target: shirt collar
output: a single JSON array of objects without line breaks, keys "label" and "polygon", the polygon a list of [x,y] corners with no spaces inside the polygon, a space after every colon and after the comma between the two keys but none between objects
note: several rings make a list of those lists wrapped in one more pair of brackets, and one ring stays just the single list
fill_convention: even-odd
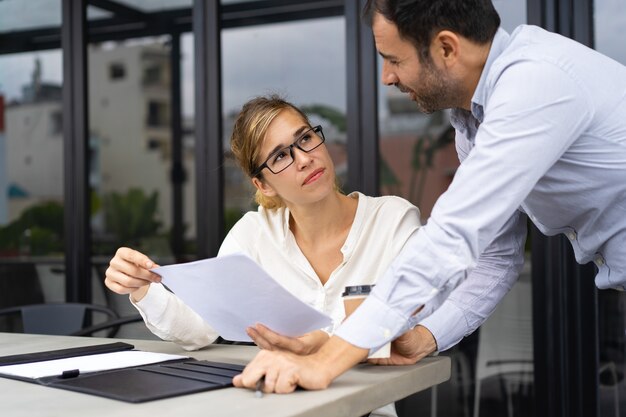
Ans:
[{"label": "shirt collar", "polygon": [[510,39],[510,35],[503,29],[499,27],[493,39],[490,50],[478,83],[471,101],[471,111],[473,116],[481,123],[482,123],[484,116],[484,105],[489,92],[486,86],[486,81],[493,63],[503,52]]}]

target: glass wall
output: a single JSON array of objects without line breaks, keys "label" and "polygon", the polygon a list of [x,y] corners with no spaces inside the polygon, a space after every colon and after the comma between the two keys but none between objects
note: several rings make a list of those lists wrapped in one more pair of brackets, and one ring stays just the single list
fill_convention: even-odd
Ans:
[{"label": "glass wall", "polygon": [[[530,260],[528,255],[525,267],[513,290],[506,296],[492,316],[480,329],[443,354],[452,357],[452,375],[449,381],[425,392],[420,393],[396,403],[399,416],[417,415],[414,410],[420,410],[419,415],[456,416],[507,415],[507,406],[513,406],[516,416],[533,416],[533,356]],[[386,87],[379,82],[379,117],[380,177],[379,182],[381,194],[402,196],[420,208],[423,223],[427,222],[435,202],[451,183],[459,163],[454,144],[454,129],[450,126],[448,112],[444,111],[429,115],[421,114],[409,98],[394,87]],[[512,2],[495,0],[494,4],[500,15],[503,28],[510,33],[515,27],[526,22],[526,1]],[[509,361],[516,361],[520,366],[511,366]],[[379,59],[379,73],[383,62]]]},{"label": "glass wall", "polygon": [[[121,245],[137,249],[162,265],[194,259],[195,217],[194,161],[192,126],[193,122],[193,37],[188,34],[183,36],[169,35],[90,44],[88,50],[90,170],[92,251],[92,262],[94,274],[94,289],[102,292],[104,303],[112,307],[122,315],[136,313],[126,297],[115,294],[104,287],[103,280],[109,260]],[[173,78],[175,64],[180,75]],[[180,94],[180,100],[174,100],[174,94]],[[177,247],[174,243],[174,238],[182,244]],[[173,129],[177,122],[180,129]]]},{"label": "glass wall", "polygon": [[[116,0],[125,7],[112,7],[110,1],[86,8],[92,36],[105,37],[102,23],[110,20],[108,39],[95,40],[88,46],[89,164],[94,302],[114,304],[122,314],[130,307],[126,297],[116,299],[102,287],[103,272],[116,247],[123,245],[141,249],[162,264],[195,258],[196,214],[193,120],[194,108],[192,0]],[[0,306],[65,299],[63,200],[63,176],[62,51],[50,39],[59,39],[61,0],[0,0],[0,36],[35,30],[42,36],[1,43],[0,78]],[[347,174],[346,138],[346,25],[343,17],[307,19],[294,15],[295,21],[248,26],[252,20],[238,20],[232,13],[222,34],[225,201],[226,227],[230,227],[245,211],[254,209],[252,187],[231,158],[228,142],[234,118],[245,101],[259,94],[278,93],[305,109],[314,124],[322,124],[341,182]],[[399,415],[411,415],[415,410],[438,415],[505,415],[510,405],[517,415],[531,415],[533,403],[532,366],[508,372],[486,366],[494,361],[516,360],[532,365],[532,329],[528,324],[531,302],[530,265],[528,261],[516,289],[502,304],[508,317],[523,321],[524,330],[509,341],[502,331],[503,314],[496,314],[481,329],[444,354],[452,356],[453,372],[450,382],[398,404]],[[426,223],[435,201],[449,186],[458,164],[447,113],[422,116],[402,94],[379,83],[380,193],[403,196],[418,206]],[[598,291],[600,356],[599,395],[602,415],[620,415],[626,407],[624,294],[612,291]],[[626,65],[623,29],[626,25],[623,0],[596,0],[595,5],[595,48]],[[526,21],[526,1],[493,0],[507,31]],[[146,13],[161,13],[147,31],[156,33],[129,35]],[[526,349],[519,357],[504,357],[507,341]],[[223,0],[225,6],[241,5],[249,12],[255,1]],[[534,2],[540,7],[555,6],[555,2]],[[181,93],[180,109],[175,98],[177,84]],[[255,23],[273,20],[265,15]],[[262,8],[274,2],[262,1]]]},{"label": "glass wall", "polygon": [[[48,301],[63,301],[65,297],[64,265],[63,176],[63,138],[61,97],[62,79],[62,52],[58,49],[34,52],[12,53],[0,55],[0,111],[0,307]],[[0,32],[35,29],[42,27],[60,28],[61,2],[57,0],[28,2],[29,13],[25,2],[9,1],[2,5]],[[14,323],[0,322],[0,329],[11,329]],[[20,16],[20,19],[8,19],[7,16]]]},{"label": "glass wall", "polygon": [[[626,382],[624,378],[626,371],[626,293],[614,290],[598,290],[598,299],[599,372],[598,396],[601,416],[620,416],[626,413]],[[626,25],[626,17],[623,0],[595,0],[594,5],[595,49],[625,65],[626,65],[626,37],[623,32]]]},{"label": "glass wall", "polygon": [[248,177],[240,170],[230,152],[229,140],[235,118],[244,103],[255,96],[276,93],[302,108],[309,117],[313,125],[322,124],[326,140],[326,144],[334,161],[337,174],[341,182],[345,181],[347,170],[346,139],[345,22],[343,18],[325,18],[224,30],[222,34],[222,55],[225,169],[224,177],[226,228],[230,228],[243,213],[255,208],[253,201],[254,191]]}]

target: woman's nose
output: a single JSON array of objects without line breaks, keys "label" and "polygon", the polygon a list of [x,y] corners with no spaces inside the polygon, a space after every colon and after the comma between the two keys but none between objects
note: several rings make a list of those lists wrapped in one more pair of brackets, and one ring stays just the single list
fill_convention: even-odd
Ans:
[{"label": "woman's nose", "polygon": [[293,157],[295,163],[299,170],[307,166],[312,160],[310,154],[294,146],[292,149]]}]

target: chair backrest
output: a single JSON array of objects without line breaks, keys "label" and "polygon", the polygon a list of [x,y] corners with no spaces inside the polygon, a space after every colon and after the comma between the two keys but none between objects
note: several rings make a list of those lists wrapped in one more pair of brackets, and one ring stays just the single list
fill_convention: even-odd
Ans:
[{"label": "chair backrest", "polygon": [[499,375],[502,381],[507,381],[504,386],[507,396],[508,416],[512,417],[512,396],[508,385],[520,386],[532,383],[534,366],[533,359],[532,306],[531,281],[519,279],[513,286],[492,314],[480,328],[476,363],[475,384],[474,417],[479,417],[481,398],[481,387],[482,381],[489,377]]},{"label": "chair backrest", "polygon": [[[120,317],[114,311],[106,307],[97,305],[80,303],[46,303],[12,307],[0,310],[0,316],[21,314],[23,333],[31,333],[55,335],[70,335],[79,331],[88,325],[93,324],[98,319],[102,318],[106,321],[115,320]],[[111,333],[116,329],[112,328]]]},{"label": "chair backrest", "polygon": [[510,372],[532,373],[533,369],[532,301],[531,286],[530,282],[519,280],[513,286],[510,291],[501,302],[493,313],[480,328],[476,372],[476,379],[481,380],[490,376]]}]

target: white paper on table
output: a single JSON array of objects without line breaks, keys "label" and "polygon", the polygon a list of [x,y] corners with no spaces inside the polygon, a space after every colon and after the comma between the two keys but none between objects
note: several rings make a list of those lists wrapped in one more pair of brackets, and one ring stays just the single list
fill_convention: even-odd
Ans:
[{"label": "white paper on table", "polygon": [[308,332],[329,326],[332,322],[331,318],[305,303],[292,294],[273,279],[257,264],[245,254],[234,254],[181,264],[162,266],[151,270],[162,276],[162,282],[218,332],[223,339],[234,341],[252,341],[245,331],[247,327],[260,323],[285,336],[296,337]]},{"label": "white paper on table", "polygon": [[49,376],[60,376],[64,371],[79,370],[80,374],[156,363],[178,359],[189,358],[186,356],[129,350],[130,351],[112,352],[108,353],[87,355],[58,359],[11,365],[0,366],[0,374],[4,374],[28,378],[39,378]]}]

